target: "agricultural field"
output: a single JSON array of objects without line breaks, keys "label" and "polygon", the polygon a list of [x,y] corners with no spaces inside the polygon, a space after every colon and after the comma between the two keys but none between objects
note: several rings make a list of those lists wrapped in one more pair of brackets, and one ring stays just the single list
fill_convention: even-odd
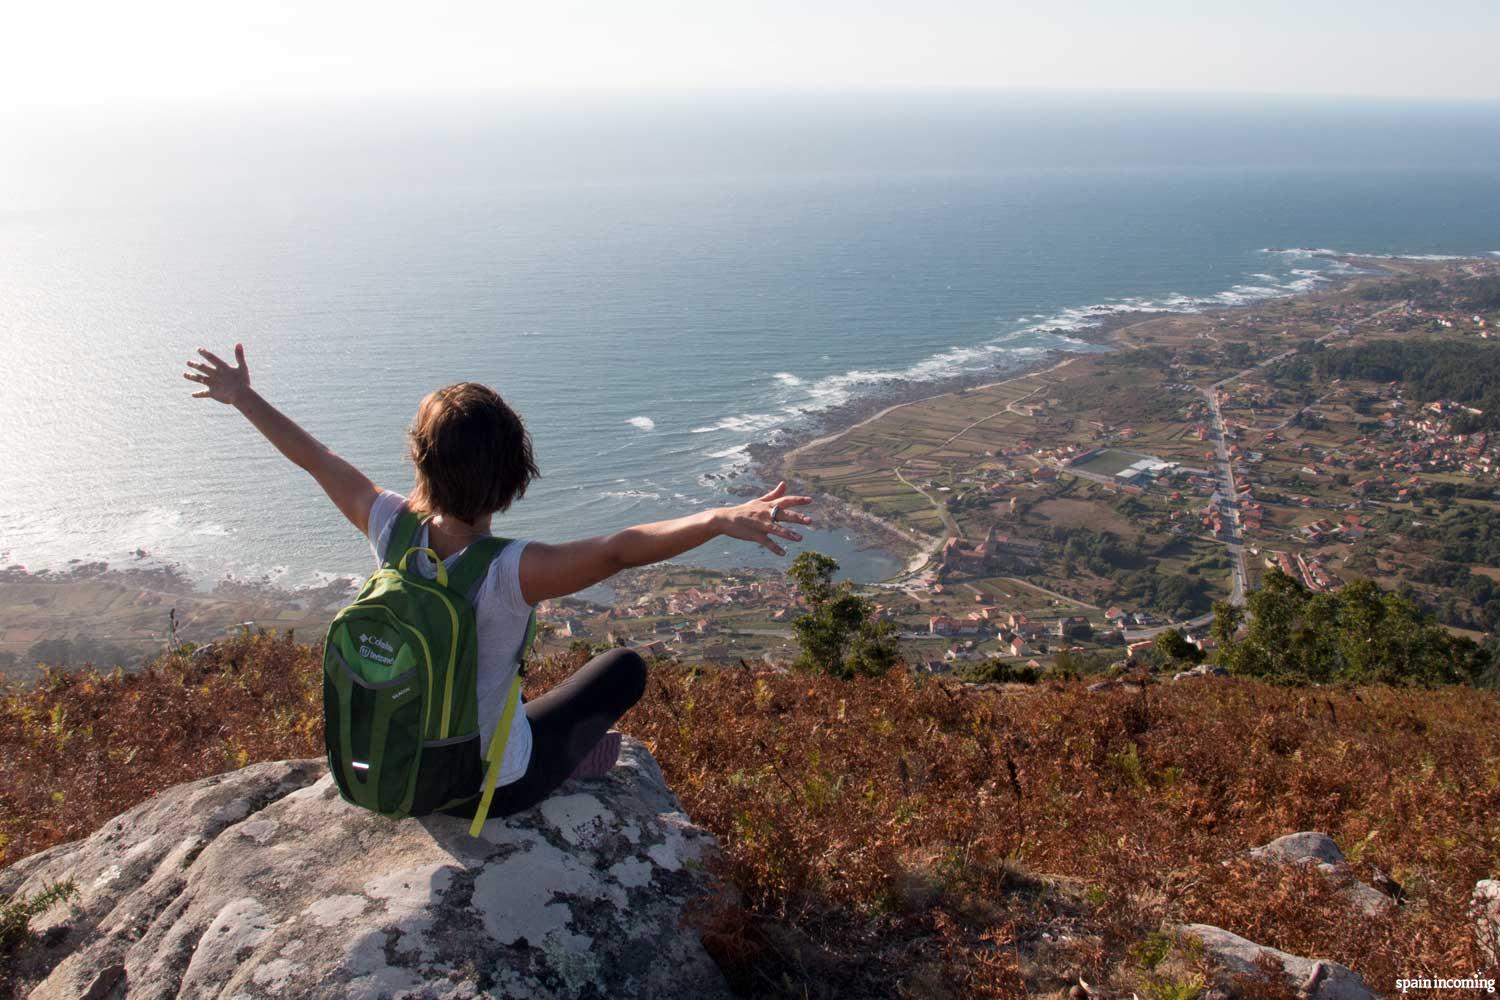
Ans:
[{"label": "agricultural field", "polygon": [[1110,449],[1106,449],[1084,462],[1077,463],[1071,467],[1077,470],[1107,477],[1114,476],[1139,460],[1141,456],[1136,453]]}]

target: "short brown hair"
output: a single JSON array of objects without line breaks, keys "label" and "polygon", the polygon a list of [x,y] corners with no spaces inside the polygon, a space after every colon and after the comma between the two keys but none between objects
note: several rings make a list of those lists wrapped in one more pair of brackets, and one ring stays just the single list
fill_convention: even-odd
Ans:
[{"label": "short brown hair", "polygon": [[520,417],[495,391],[480,383],[461,382],[433,391],[421,401],[409,432],[409,456],[415,467],[416,484],[409,502],[413,508],[425,514],[441,513],[469,523],[510,506],[540,474],[534,460],[530,438]]}]

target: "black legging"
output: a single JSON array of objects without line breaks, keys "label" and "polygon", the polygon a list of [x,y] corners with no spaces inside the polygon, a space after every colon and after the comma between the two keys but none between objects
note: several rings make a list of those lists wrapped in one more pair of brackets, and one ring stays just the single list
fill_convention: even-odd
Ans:
[{"label": "black legging", "polygon": [[[496,788],[489,815],[508,815],[532,807],[560,786],[617,720],[641,699],[645,689],[647,666],[635,650],[616,648],[596,656],[572,675],[523,707],[531,728],[533,743],[527,770],[519,780]],[[447,811],[452,815],[472,817],[477,800]]]}]

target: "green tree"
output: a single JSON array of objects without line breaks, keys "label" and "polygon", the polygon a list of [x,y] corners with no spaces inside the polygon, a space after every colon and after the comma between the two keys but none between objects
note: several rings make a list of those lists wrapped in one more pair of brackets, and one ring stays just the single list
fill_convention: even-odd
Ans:
[{"label": "green tree", "polygon": [[1286,574],[1274,569],[1266,574],[1261,587],[1249,596],[1250,623],[1243,638],[1221,645],[1217,658],[1233,673],[1287,682],[1337,682],[1435,685],[1445,683],[1476,683],[1489,667],[1489,655],[1469,639],[1454,637],[1404,596],[1383,592],[1370,580],[1355,580],[1339,591],[1313,594]]},{"label": "green tree", "polygon": [[845,661],[846,670],[852,674],[868,676],[880,676],[903,661],[898,640],[899,630],[895,623],[870,617],[855,633],[851,639]]},{"label": "green tree", "polygon": [[1244,613],[1242,608],[1227,601],[1215,601],[1212,606],[1213,617],[1212,636],[1220,647],[1231,644],[1243,621]]},{"label": "green tree", "polygon": [[1034,666],[1015,664],[996,657],[992,657],[984,661],[965,664],[958,669],[957,674],[963,680],[975,683],[1012,683],[1035,684],[1039,678],[1039,672]]},{"label": "green tree", "polygon": [[1195,663],[1201,662],[1204,657],[1203,651],[1189,641],[1179,629],[1166,629],[1157,635],[1154,645],[1157,651],[1172,660],[1183,660]]},{"label": "green tree", "polygon": [[823,554],[809,551],[798,555],[787,572],[810,607],[810,612],[795,619],[792,628],[801,652],[799,664],[840,677],[881,675],[901,661],[896,625],[875,618],[872,603],[856,593],[848,580],[835,584],[832,579],[839,567],[835,560]]},{"label": "green tree", "polygon": [[832,578],[839,568],[837,561],[827,555],[814,551],[805,551],[797,556],[787,571],[787,575],[797,587],[802,597],[815,607],[829,599],[833,592]]}]

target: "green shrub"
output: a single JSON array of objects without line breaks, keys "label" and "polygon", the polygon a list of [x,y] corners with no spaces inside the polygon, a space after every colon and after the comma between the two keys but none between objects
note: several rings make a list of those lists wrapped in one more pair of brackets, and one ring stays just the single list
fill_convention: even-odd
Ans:
[{"label": "green shrub", "polygon": [[1039,680],[1039,673],[1035,668],[1025,664],[1016,664],[997,658],[990,658],[984,661],[968,663],[960,668],[957,675],[963,680],[975,683],[1011,683],[1034,684]]},{"label": "green shrub", "polygon": [[67,880],[47,886],[29,897],[19,896],[0,904],[0,951],[7,950],[30,934],[29,925],[30,919],[43,913],[56,903],[66,900],[76,894],[76,886],[73,881]]}]

